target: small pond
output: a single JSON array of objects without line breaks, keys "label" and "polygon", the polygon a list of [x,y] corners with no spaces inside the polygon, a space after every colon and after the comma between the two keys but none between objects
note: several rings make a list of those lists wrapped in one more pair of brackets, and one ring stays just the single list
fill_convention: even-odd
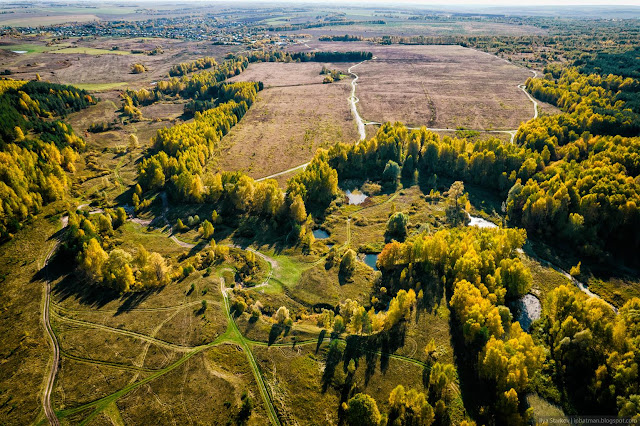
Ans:
[{"label": "small pond", "polygon": [[533,322],[541,317],[541,304],[538,298],[531,294],[526,294],[517,301],[517,309],[518,313],[517,320],[520,324],[523,330],[528,330]]},{"label": "small pond", "polygon": [[356,190],[353,192],[347,189],[346,194],[350,205],[358,205],[362,203],[367,199],[367,195]]},{"label": "small pond", "polygon": [[469,215],[470,222],[469,222],[468,226],[475,226],[481,228],[497,228],[498,226],[492,222],[489,221],[480,217],[477,217]]},{"label": "small pond", "polygon": [[329,238],[329,233],[324,230],[320,229],[316,229],[314,230],[313,231],[313,236],[317,239],[325,239]]},{"label": "small pond", "polygon": [[378,254],[374,253],[372,254],[365,254],[364,259],[364,263],[371,267],[374,271],[377,271],[378,269],[376,265],[378,257]]}]

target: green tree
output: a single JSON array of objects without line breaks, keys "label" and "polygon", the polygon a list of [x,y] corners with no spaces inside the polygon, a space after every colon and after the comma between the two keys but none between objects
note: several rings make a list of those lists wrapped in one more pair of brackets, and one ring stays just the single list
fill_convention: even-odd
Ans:
[{"label": "green tree", "polygon": [[131,265],[132,258],[130,254],[121,249],[114,249],[109,253],[108,258],[104,265],[104,273],[106,284],[122,293],[128,292],[135,282],[135,279]]},{"label": "green tree", "polygon": [[91,238],[88,242],[84,251],[83,258],[81,265],[82,268],[94,282],[101,282],[103,278],[103,267],[108,258],[108,254],[103,250],[97,239]]},{"label": "green tree", "polygon": [[137,148],[138,148],[139,144],[139,141],[137,135],[133,134],[130,134],[129,137],[129,141],[128,148],[130,152],[131,152]]},{"label": "green tree", "polygon": [[214,233],[214,228],[212,224],[207,220],[205,220],[202,225],[202,234],[203,238],[207,240],[211,239]]},{"label": "green tree", "polygon": [[307,215],[304,203],[300,195],[295,195],[291,203],[290,207],[290,211],[292,220],[296,223],[303,223],[306,219]]},{"label": "green tree", "polygon": [[116,219],[114,225],[117,228],[125,223],[127,219],[127,215],[125,209],[119,206],[116,210]]},{"label": "green tree", "polygon": [[350,277],[355,270],[356,264],[356,254],[354,250],[348,249],[343,256],[340,265],[340,274],[346,277]]},{"label": "green tree", "polygon": [[388,187],[395,189],[397,187],[398,179],[400,175],[401,170],[399,165],[395,161],[389,160],[386,164],[382,176],[382,180],[384,184]]},{"label": "green tree", "polygon": [[131,65],[131,72],[134,74],[138,74],[143,73],[147,71],[146,67],[142,64],[138,63]]},{"label": "green tree", "polygon": [[513,259],[504,259],[500,262],[499,267],[496,271],[497,282],[507,289],[507,296],[513,299],[518,298],[528,293],[532,283],[532,277],[529,271],[517,257]]},{"label": "green tree", "polygon": [[397,212],[391,216],[387,223],[387,234],[400,240],[404,240],[406,236],[407,232],[408,219],[407,215],[402,212]]},{"label": "green tree", "polygon": [[348,401],[346,416],[347,424],[351,426],[377,426],[382,418],[378,409],[376,401],[369,395],[362,393],[358,393]]},{"label": "green tree", "polygon": [[333,320],[333,328],[334,332],[339,333],[337,334],[343,333],[346,329],[345,321],[344,320],[340,315],[336,315]]}]

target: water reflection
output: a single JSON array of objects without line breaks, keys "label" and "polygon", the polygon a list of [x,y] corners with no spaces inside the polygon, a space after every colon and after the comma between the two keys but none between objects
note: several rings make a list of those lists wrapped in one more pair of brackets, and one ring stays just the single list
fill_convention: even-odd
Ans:
[{"label": "water reflection", "polygon": [[329,233],[324,230],[320,229],[317,229],[313,230],[313,235],[315,238],[316,239],[325,239],[329,238]]},{"label": "water reflection", "polygon": [[497,228],[498,226],[492,222],[489,221],[480,217],[477,217],[469,215],[470,222],[469,222],[468,226],[475,226],[481,228]]},{"label": "water reflection", "polygon": [[364,263],[366,264],[376,271],[378,270],[377,266],[376,265],[378,257],[378,254],[374,253],[372,254],[365,254],[364,259]]},{"label": "water reflection", "polygon": [[358,205],[362,203],[366,200],[367,196],[367,195],[356,190],[353,192],[347,189],[346,194],[350,205]]}]

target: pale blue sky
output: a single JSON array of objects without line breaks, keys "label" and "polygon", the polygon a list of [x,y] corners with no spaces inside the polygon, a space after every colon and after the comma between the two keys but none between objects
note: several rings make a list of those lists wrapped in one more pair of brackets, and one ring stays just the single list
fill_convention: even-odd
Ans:
[{"label": "pale blue sky", "polygon": [[[608,6],[616,6],[623,5],[640,7],[640,0],[445,0],[397,0],[393,1],[385,0],[351,0],[344,2],[340,2],[343,6],[354,5],[379,4],[397,5],[406,4],[425,6],[438,6],[445,7],[454,5],[457,6],[483,6],[487,7],[496,6],[500,7],[511,6],[515,7],[530,6],[587,6],[591,5]],[[331,1],[323,0],[257,0],[257,1],[270,3],[277,2],[289,2],[301,4],[308,3],[331,3]]]}]

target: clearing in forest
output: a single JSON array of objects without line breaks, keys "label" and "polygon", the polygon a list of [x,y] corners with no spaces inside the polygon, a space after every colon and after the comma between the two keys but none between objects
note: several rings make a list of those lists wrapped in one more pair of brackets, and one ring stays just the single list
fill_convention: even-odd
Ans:
[{"label": "clearing in forest", "polygon": [[329,84],[321,84],[325,76],[320,74],[323,65],[330,69],[338,69],[345,72],[353,63],[326,64],[314,62],[302,63],[254,63],[244,72],[229,81],[263,81],[265,89],[259,93],[257,100],[239,123],[229,132],[224,141],[230,148],[221,158],[220,168],[224,170],[240,170],[255,178],[259,178],[297,166],[308,161],[319,147],[328,147],[339,141],[351,142],[359,138],[347,99],[352,91],[349,78]]}]

